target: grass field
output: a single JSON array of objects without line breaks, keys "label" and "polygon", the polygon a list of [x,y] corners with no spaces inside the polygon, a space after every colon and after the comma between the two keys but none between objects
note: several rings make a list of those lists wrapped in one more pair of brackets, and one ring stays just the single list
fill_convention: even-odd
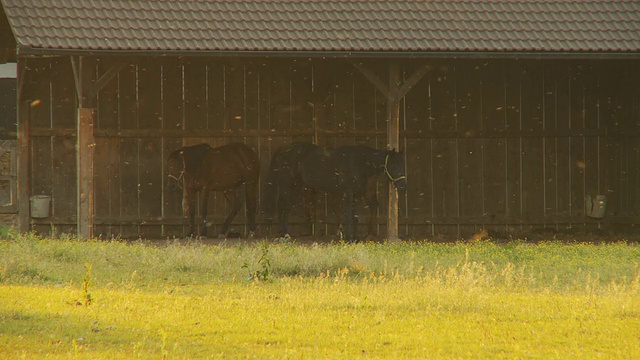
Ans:
[{"label": "grass field", "polygon": [[423,243],[302,245],[261,241],[250,245],[220,246],[173,242],[153,245],[147,242],[79,241],[71,238],[43,239],[33,235],[11,235],[0,241],[0,358],[164,358],[173,359],[216,358],[528,358],[640,359],[640,246],[622,241],[603,245],[580,243],[543,242],[536,245],[520,242],[498,245],[488,241],[448,244]]}]

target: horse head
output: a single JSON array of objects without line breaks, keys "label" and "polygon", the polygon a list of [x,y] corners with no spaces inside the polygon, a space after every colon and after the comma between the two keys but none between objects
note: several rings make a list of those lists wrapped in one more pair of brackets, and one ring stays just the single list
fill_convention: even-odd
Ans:
[{"label": "horse head", "polygon": [[166,187],[171,190],[176,189],[182,189],[184,185],[185,164],[184,157],[184,152],[181,148],[171,153],[167,161],[167,166],[168,178]]},{"label": "horse head", "polygon": [[387,151],[385,158],[384,169],[385,174],[388,178],[394,185],[398,189],[404,189],[407,184],[405,168],[404,154],[403,151],[398,152],[394,150],[389,150],[391,151]]}]

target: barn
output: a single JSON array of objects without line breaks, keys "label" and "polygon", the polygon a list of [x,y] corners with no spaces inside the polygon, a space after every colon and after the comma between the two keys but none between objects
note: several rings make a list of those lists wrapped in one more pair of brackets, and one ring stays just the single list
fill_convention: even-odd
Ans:
[{"label": "barn", "polygon": [[[133,1],[0,0],[0,62],[16,62],[18,70],[15,85],[16,121],[2,121],[1,133],[15,155],[15,176],[4,176],[14,205],[5,208],[18,214],[19,230],[49,234],[72,233],[82,237],[163,238],[184,235],[186,221],[181,210],[181,194],[165,189],[167,154],[182,146],[205,142],[215,146],[238,141],[257,150],[264,170],[276,148],[294,141],[307,141],[330,147],[346,144],[365,144],[375,147],[405,150],[408,188],[398,193],[379,181],[379,234],[385,238],[465,237],[484,229],[501,232],[575,228],[594,229],[629,229],[640,223],[640,4],[636,1],[463,0],[373,1],[352,0],[204,1],[195,0]],[[313,231],[318,235],[333,233],[337,225],[335,199],[328,195],[316,200],[317,217]],[[213,228],[223,220],[227,206],[220,196],[210,199],[210,217]],[[261,236],[273,234],[271,223],[261,218]],[[243,231],[244,216],[239,216],[233,226]],[[302,231],[304,219],[298,218],[293,231]]]}]

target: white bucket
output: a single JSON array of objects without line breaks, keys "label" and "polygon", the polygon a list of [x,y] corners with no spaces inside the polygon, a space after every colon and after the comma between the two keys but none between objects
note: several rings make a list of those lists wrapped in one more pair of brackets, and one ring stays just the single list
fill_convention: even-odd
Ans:
[{"label": "white bucket", "polygon": [[588,217],[595,218],[603,218],[605,214],[607,202],[607,199],[605,195],[596,195],[594,198],[590,195],[586,195],[585,200],[585,213]]},{"label": "white bucket", "polygon": [[50,216],[51,199],[51,195],[35,195],[30,198],[30,213],[32,218],[46,218]]}]

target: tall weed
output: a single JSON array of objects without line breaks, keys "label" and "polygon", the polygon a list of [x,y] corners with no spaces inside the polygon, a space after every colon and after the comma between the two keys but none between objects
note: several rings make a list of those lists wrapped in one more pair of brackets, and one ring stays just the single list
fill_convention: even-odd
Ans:
[{"label": "tall weed", "polygon": [[8,284],[52,284],[81,283],[87,271],[85,264],[91,264],[91,282],[103,286],[150,288],[203,284],[213,282],[238,282],[246,279],[275,280],[290,277],[314,279],[336,273],[346,280],[359,281],[369,279],[424,279],[467,288],[500,287],[507,289],[549,289],[555,291],[576,290],[592,292],[615,288],[637,288],[639,270],[640,246],[623,242],[601,245],[546,242],[535,245],[519,242],[500,245],[485,241],[469,243],[437,244],[428,242],[392,244],[383,243],[298,245],[294,242],[282,243],[271,243],[264,240],[251,245],[226,246],[208,245],[196,241],[185,243],[170,241],[160,245],[142,241],[100,240],[80,241],[72,237],[52,239],[39,237],[33,234],[23,234],[0,241],[0,282]]}]

